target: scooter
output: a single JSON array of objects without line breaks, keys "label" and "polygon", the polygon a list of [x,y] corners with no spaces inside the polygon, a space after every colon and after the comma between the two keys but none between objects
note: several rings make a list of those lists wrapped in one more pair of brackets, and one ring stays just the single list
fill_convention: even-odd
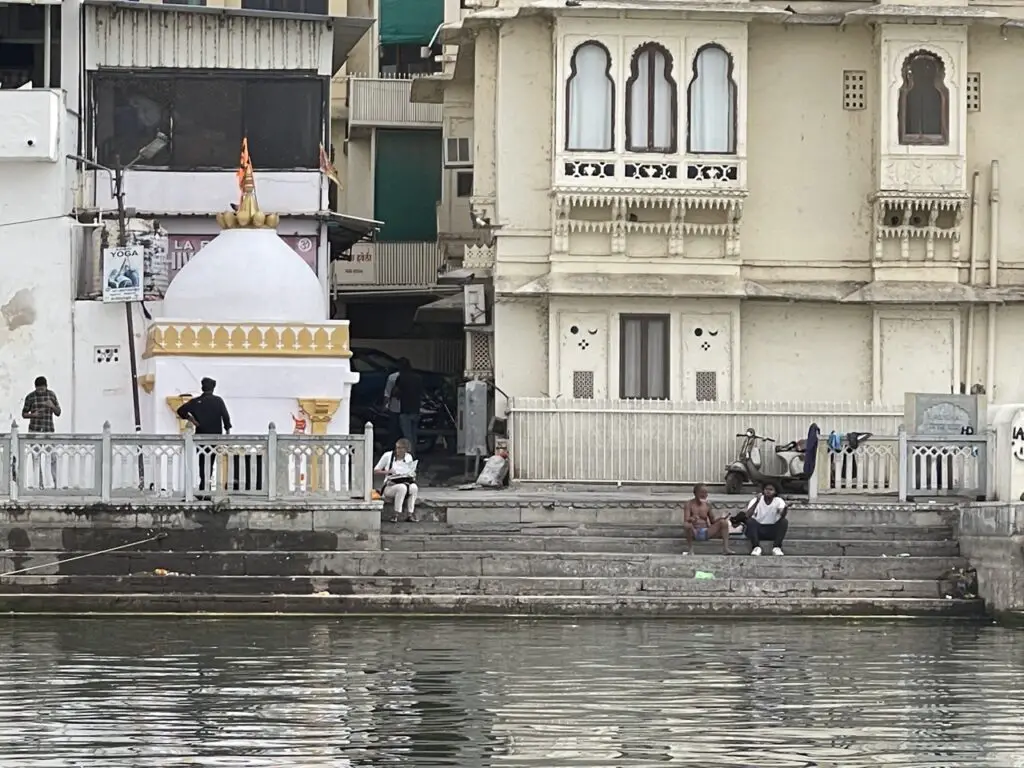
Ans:
[{"label": "scooter", "polygon": [[737,459],[725,467],[725,491],[729,494],[738,494],[748,482],[759,485],[769,482],[775,484],[780,492],[803,493],[807,492],[807,476],[804,471],[806,440],[796,440],[776,448],[774,439],[757,435],[753,428],[748,428],[745,432],[735,436],[743,439]]}]

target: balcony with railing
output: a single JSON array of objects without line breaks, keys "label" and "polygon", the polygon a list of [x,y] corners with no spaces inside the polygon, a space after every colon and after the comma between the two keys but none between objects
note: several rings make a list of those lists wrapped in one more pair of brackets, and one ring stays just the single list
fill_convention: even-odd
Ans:
[{"label": "balcony with railing", "polygon": [[378,77],[350,76],[347,93],[349,112],[349,124],[351,128],[386,128],[441,129],[442,104],[411,103],[412,77]]},{"label": "balcony with railing", "polygon": [[357,288],[367,289],[400,288],[406,289],[431,288],[438,284],[438,273],[445,260],[443,251],[436,242],[370,242],[354,245],[351,251],[333,264],[335,285],[340,289]]}]

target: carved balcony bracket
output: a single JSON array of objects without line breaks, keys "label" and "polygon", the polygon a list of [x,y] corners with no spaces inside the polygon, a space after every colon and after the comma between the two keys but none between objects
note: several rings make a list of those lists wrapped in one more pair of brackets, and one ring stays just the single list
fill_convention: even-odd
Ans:
[{"label": "carved balcony bracket", "polygon": [[872,259],[874,267],[925,266],[936,264],[943,266],[958,266],[963,256],[961,246],[962,227],[969,203],[969,195],[956,192],[924,194],[887,192],[878,192],[872,197],[874,234]]}]

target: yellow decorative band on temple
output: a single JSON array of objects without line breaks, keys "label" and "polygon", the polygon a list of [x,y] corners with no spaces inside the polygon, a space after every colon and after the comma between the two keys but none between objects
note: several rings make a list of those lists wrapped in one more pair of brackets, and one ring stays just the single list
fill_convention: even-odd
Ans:
[{"label": "yellow decorative band on temple", "polygon": [[297,357],[330,358],[351,358],[348,323],[303,324],[299,323],[259,324],[218,324],[167,322],[156,321],[149,327],[144,357],[175,356]]}]

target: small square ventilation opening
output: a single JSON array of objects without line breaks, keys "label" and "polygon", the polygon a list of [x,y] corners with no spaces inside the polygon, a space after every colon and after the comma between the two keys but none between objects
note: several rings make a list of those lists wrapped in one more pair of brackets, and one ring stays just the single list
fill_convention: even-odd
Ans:
[{"label": "small square ventilation opening", "polygon": [[843,106],[845,110],[866,110],[866,72],[857,70],[845,70],[843,74]]},{"label": "small square ventilation opening", "polygon": [[713,371],[697,371],[695,377],[696,400],[699,402],[712,402],[718,400],[717,389],[717,373]]},{"label": "small square ventilation opening", "polygon": [[115,363],[119,362],[120,352],[119,346],[98,346],[94,348],[94,361],[98,364],[102,364]]},{"label": "small square ventilation opening", "polygon": [[981,75],[977,72],[968,72],[966,80],[966,108],[968,112],[979,112],[981,108]]},{"label": "small square ventilation opening", "polygon": [[594,399],[594,371],[573,371],[573,397],[577,399]]}]

